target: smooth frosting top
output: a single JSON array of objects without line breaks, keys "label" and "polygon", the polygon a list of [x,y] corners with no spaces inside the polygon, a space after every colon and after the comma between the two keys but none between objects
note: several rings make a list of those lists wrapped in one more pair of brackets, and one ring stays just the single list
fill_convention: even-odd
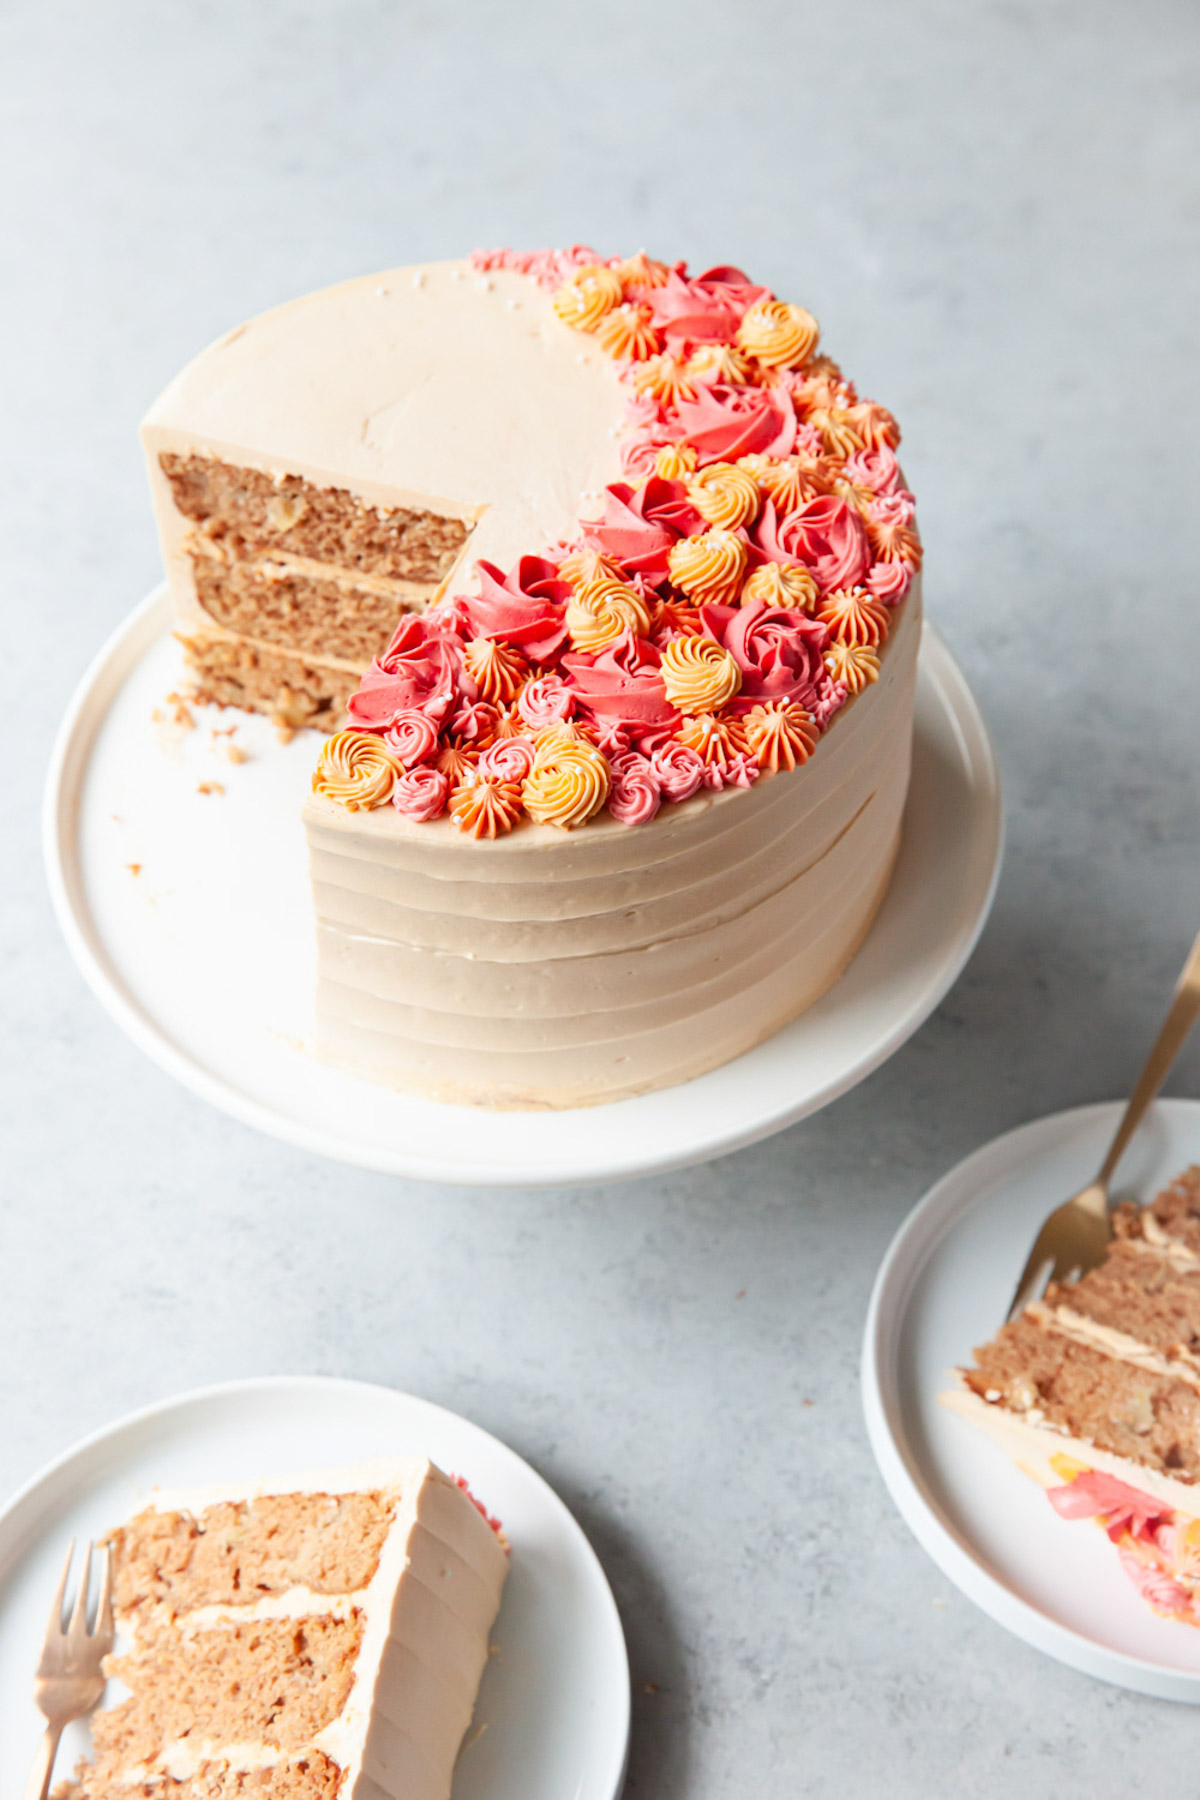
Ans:
[{"label": "smooth frosting top", "polygon": [[142,426],[148,445],[162,437],[255,466],[295,472],[322,485],[352,489],[373,505],[420,508],[477,521],[465,554],[509,565],[524,551],[575,533],[580,514],[620,472],[617,432],[623,397],[618,368],[599,344],[564,327],[545,291],[515,271],[476,269],[459,260],[400,269],[348,282],[290,302],[235,328],[187,366],[155,402]]}]

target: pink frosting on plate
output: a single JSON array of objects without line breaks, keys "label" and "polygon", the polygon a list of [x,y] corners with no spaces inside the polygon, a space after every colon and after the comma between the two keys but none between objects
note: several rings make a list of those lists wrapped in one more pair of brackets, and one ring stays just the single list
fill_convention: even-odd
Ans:
[{"label": "pink frosting on plate", "polygon": [[1101,1471],[1087,1471],[1066,1484],[1047,1490],[1047,1498],[1062,1518],[1073,1520],[1103,1516],[1109,1536],[1115,1540],[1128,1531],[1134,1537],[1152,1537],[1155,1525],[1171,1516],[1173,1509],[1161,1501]]},{"label": "pink frosting on plate", "polygon": [[797,420],[789,397],[785,390],[773,388],[734,388],[719,384],[702,389],[694,400],[680,400],[676,409],[683,441],[696,449],[701,464],[716,461],[734,461],[747,454],[762,454],[778,458],[786,457],[794,447]]}]

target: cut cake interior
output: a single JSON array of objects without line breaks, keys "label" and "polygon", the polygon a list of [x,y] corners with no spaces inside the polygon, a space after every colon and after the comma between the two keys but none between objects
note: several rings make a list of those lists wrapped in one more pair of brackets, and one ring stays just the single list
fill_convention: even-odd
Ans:
[{"label": "cut cake interior", "polygon": [[111,1535],[119,1648],[108,1666],[130,1694],[92,1716],[93,1760],[81,1765],[63,1800],[114,1800],[133,1791],[172,1800],[221,1800],[237,1794],[273,1800],[446,1800],[454,1763],[471,1718],[507,1569],[504,1538],[462,1486],[422,1458],[389,1459],[285,1483],[164,1495]]},{"label": "cut cake interior", "polygon": [[612,427],[624,397],[615,368],[603,352],[564,329],[538,286],[514,272],[477,273],[465,262],[446,262],[361,278],[294,300],[235,328],[190,363],[154,403],[141,430],[178,630],[201,698],[266,712],[285,725],[335,729],[367,663],[386,645],[402,615],[438,597],[467,555],[508,565],[526,550],[576,533],[581,498],[621,473]]},{"label": "cut cake interior", "polygon": [[1127,1202],[1116,1211],[1113,1238],[1105,1262],[1078,1281],[1051,1285],[1044,1297],[975,1351],[974,1365],[960,1370],[942,1402],[996,1439],[1025,1470],[1045,1485],[1056,1511],[1066,1519],[1096,1518],[1116,1544],[1126,1571],[1155,1611],[1200,1625],[1200,1167],[1191,1167],[1144,1208]]}]

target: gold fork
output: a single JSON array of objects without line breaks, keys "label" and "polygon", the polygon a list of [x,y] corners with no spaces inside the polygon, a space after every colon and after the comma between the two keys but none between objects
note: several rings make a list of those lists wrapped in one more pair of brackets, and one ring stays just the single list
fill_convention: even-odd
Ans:
[{"label": "gold fork", "polygon": [[45,1800],[61,1735],[67,1724],[93,1710],[105,1688],[102,1660],[112,1648],[114,1635],[111,1602],[111,1556],[107,1548],[100,1553],[101,1577],[94,1627],[88,1632],[88,1601],[93,1545],[89,1542],[84,1556],[82,1573],[73,1608],[64,1628],[63,1609],[75,1544],[72,1539],[49,1619],[34,1686],[35,1700],[48,1722],[25,1792],[24,1800]]},{"label": "gold fork", "polygon": [[1128,1145],[1200,1015],[1200,940],[1197,936],[1180,975],[1166,1019],[1139,1078],[1098,1175],[1092,1183],[1051,1213],[1043,1224],[1018,1282],[1007,1318],[1016,1318],[1026,1305],[1043,1294],[1050,1281],[1065,1282],[1087,1273],[1104,1261],[1112,1230],[1109,1197],[1110,1180]]}]

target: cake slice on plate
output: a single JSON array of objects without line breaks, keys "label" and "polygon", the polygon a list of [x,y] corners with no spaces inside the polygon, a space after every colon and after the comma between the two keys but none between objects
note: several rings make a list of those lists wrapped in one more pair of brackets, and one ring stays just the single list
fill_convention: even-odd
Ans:
[{"label": "cake slice on plate", "polygon": [[1161,1614],[1200,1626],[1200,1167],[1192,1166],[1145,1207],[1126,1202],[1115,1212],[1115,1233],[1104,1263],[1075,1283],[1057,1284],[975,1353],[975,1366],[957,1371],[957,1385],[942,1396],[944,1403],[993,1436],[1048,1489],[1048,1499],[1062,1518],[1098,1520],[1118,1549],[1122,1565],[1146,1601]]},{"label": "cake slice on plate", "polygon": [[166,1494],[110,1535],[119,1648],[109,1667],[130,1694],[92,1717],[94,1761],[82,1764],[68,1790],[73,1800],[113,1800],[137,1792],[151,1800],[222,1800],[235,1796],[279,1800],[446,1800],[458,1751],[470,1722],[508,1566],[504,1537],[464,1487],[422,1458],[387,1459],[286,1482]]}]

